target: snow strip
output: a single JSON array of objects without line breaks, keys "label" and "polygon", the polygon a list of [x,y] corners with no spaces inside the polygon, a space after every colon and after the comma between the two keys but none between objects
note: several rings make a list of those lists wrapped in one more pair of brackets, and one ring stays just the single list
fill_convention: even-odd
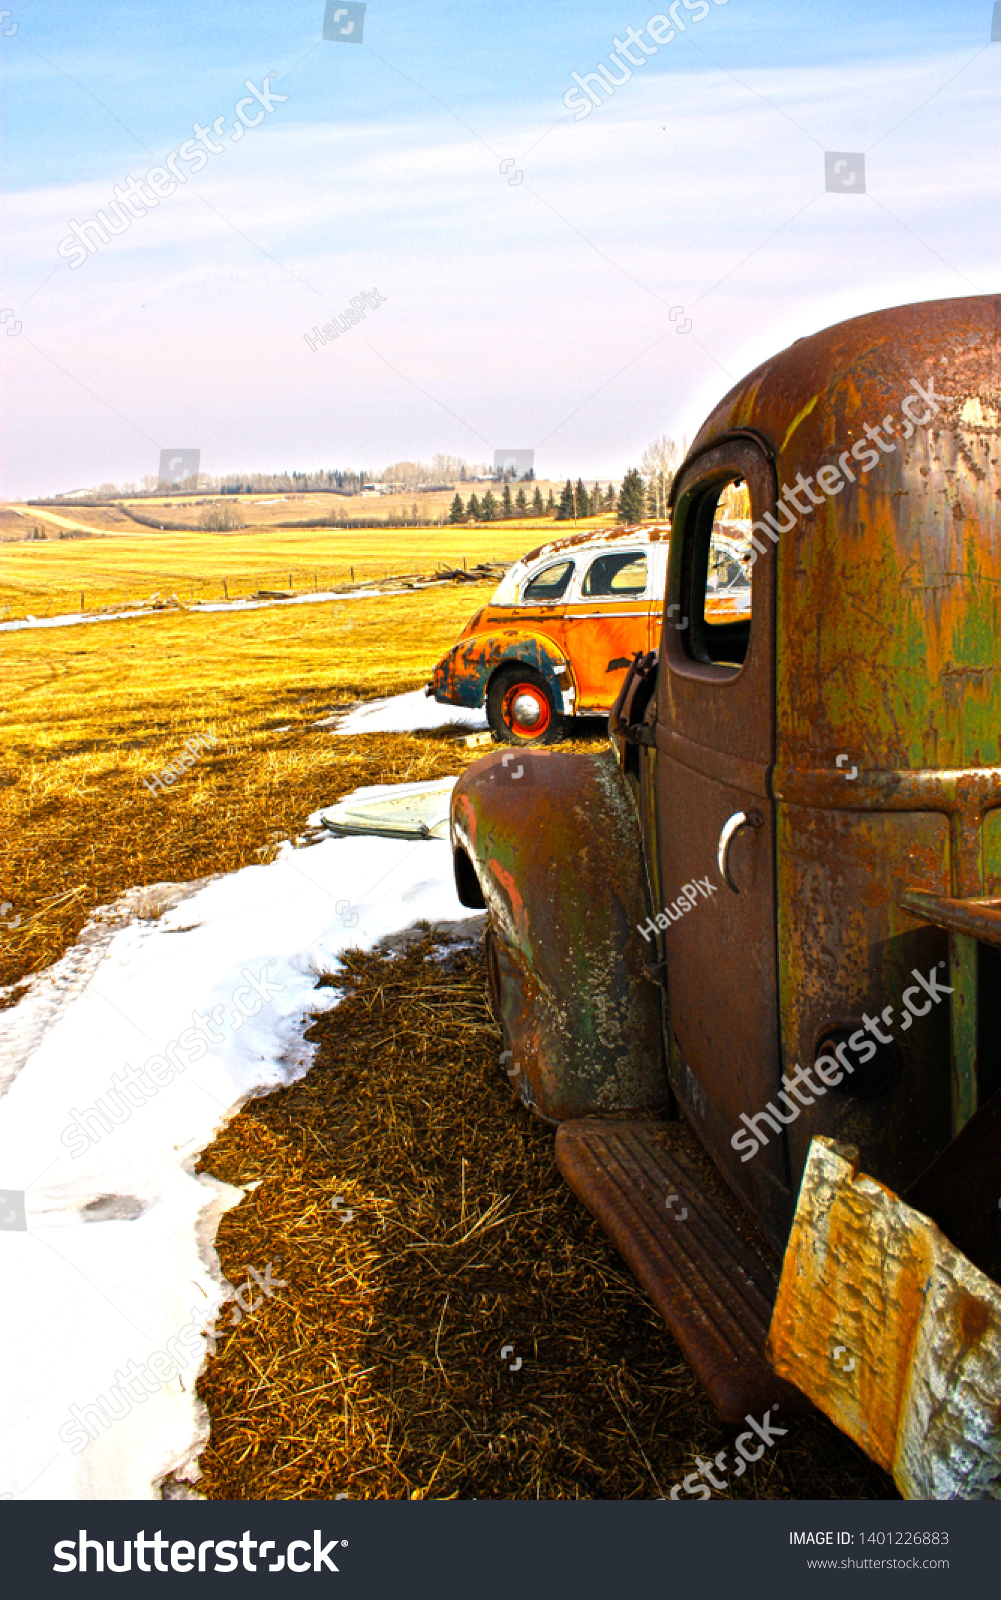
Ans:
[{"label": "snow strip", "polygon": [[119,621],[137,617],[175,615],[179,612],[239,612],[274,607],[367,599],[382,596],[396,596],[415,592],[411,589],[390,590],[373,588],[346,592],[334,591],[311,593],[280,600],[237,599],[232,601],[179,603],[175,606],[147,607],[107,613],[65,613],[54,617],[38,619],[33,617],[0,623],[0,632],[62,627]]},{"label": "snow strip", "polygon": [[486,711],[440,703],[425,695],[423,688],[384,699],[362,703],[348,713],[337,713],[312,725],[330,728],[340,736],[380,732],[422,732],[448,726],[460,727],[473,731],[487,729]]},{"label": "snow strip", "polygon": [[[138,890],[93,918],[74,950],[29,982],[20,1003],[3,1013],[3,1095],[0,1101],[0,1242],[5,1312],[0,1322],[0,1367],[8,1376],[0,1433],[0,1497],[48,1499],[155,1499],[160,1478],[189,1464],[207,1439],[208,1418],[194,1391],[208,1327],[233,1289],[223,1280],[213,1243],[220,1218],[245,1192],[193,1172],[198,1155],[248,1096],[289,1083],[308,1071],[314,1048],[303,1040],[307,1016],[337,1004],[336,992],[315,984],[349,946],[366,948],[423,920],[477,926],[477,914],[462,909],[455,894],[448,840],[327,839],[298,851],[286,842],[277,861],[188,885],[160,886],[160,920],[142,922]],[[252,1315],[267,1317],[270,1296],[251,1284]],[[254,1263],[260,1284],[282,1280],[280,1265]],[[356,791],[360,799],[392,794],[413,786],[375,786]]]}]

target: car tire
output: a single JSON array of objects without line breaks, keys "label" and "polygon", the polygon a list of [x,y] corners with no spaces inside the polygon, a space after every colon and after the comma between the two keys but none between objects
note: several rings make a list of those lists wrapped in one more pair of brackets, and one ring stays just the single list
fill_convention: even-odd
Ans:
[{"label": "car tire", "polygon": [[555,742],[564,735],[565,722],[557,707],[552,693],[540,674],[532,668],[513,663],[499,669],[491,679],[486,700],[486,712],[489,725],[499,741],[516,746],[542,745]]}]

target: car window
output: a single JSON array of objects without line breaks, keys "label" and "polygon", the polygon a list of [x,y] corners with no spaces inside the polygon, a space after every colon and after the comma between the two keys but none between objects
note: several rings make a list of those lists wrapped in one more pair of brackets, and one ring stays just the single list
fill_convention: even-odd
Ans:
[{"label": "car window", "polygon": [[704,612],[708,624],[749,616],[751,611],[751,550],[749,537],[739,524],[713,525],[710,543],[706,582]]},{"label": "car window", "polygon": [[562,598],[567,589],[574,570],[574,563],[568,560],[564,560],[544,568],[528,583],[522,595],[523,602],[552,603]]},{"label": "car window", "polygon": [[582,596],[589,598],[599,596],[624,596],[642,594],[647,588],[647,559],[645,554],[633,551],[600,555],[592,563],[582,585]]}]

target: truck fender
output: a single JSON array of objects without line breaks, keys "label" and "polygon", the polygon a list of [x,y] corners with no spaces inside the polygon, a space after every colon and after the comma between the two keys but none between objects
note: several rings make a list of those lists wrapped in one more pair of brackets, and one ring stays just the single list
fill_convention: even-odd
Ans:
[{"label": "truck fender", "polygon": [[660,989],[648,972],[652,948],[639,931],[650,915],[638,821],[612,754],[571,755],[521,749],[493,753],[471,765],[457,782],[452,801],[451,834],[457,891],[462,904],[486,908],[488,969],[491,992],[509,1055],[506,1068],[524,1103],[552,1122],[579,1116],[663,1111],[670,1103],[662,1041]]}]

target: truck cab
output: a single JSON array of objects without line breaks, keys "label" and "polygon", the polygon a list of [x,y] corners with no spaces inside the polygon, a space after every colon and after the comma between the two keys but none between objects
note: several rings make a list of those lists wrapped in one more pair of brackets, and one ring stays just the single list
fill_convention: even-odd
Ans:
[{"label": "truck cab", "polygon": [[[1001,879],[1001,347],[998,297],[981,296],[878,311],[803,339],[750,374],[711,412],[675,480],[659,638],[633,661],[610,717],[611,755],[524,754],[520,779],[490,756],[464,773],[453,798],[452,836],[459,896],[487,908],[490,980],[521,1100],[558,1125],[557,1152],[566,1178],[604,1224],[668,1320],[726,1417],[776,1382],[828,1412],[910,1491],[995,1495],[1001,1463],[1001,1303]],[[954,1304],[953,1425],[945,1440],[915,1423],[932,1370],[913,1363],[920,1318],[887,1268],[884,1206],[908,1247],[908,1294],[929,1297],[934,1261],[980,1308],[968,1326]],[[749,551],[721,546],[718,507],[731,485],[750,495]],[[854,1317],[859,1376],[848,1394],[820,1346]],[[686,1257],[659,1190],[667,1184],[709,1230]],[[737,557],[746,579],[740,605],[718,606],[720,563]],[[969,1371],[996,1371],[971,1411]],[[901,1375],[896,1411],[878,1402],[891,1370]],[[855,1235],[840,1255],[829,1232],[834,1217]],[[746,1286],[769,1284],[764,1310]],[[868,1293],[879,1314],[857,1312]]]}]

